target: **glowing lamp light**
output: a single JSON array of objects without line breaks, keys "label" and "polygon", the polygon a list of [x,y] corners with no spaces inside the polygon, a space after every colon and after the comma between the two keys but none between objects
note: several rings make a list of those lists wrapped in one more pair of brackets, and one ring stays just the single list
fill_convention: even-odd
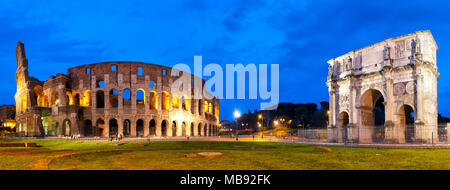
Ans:
[{"label": "glowing lamp light", "polygon": [[235,109],[234,116],[236,119],[241,117],[241,113],[237,110],[236,111]]}]

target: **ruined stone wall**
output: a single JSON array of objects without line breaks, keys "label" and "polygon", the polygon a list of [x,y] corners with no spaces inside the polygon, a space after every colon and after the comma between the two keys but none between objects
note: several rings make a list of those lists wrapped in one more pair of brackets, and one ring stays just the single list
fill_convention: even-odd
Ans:
[{"label": "ruined stone wall", "polygon": [[[139,62],[105,62],[94,64],[84,65],[69,69],[67,75],[61,74],[50,77],[48,81],[38,81],[24,80],[26,85],[19,88],[16,97],[16,105],[22,105],[26,101],[25,109],[17,109],[17,122],[21,127],[16,130],[28,136],[42,135],[51,136],[71,135],[92,136],[115,136],[119,134],[129,136],[210,136],[218,134],[219,116],[219,101],[215,98],[210,100],[202,99],[194,99],[193,94],[171,94],[172,83],[179,77],[183,76],[183,72],[178,73],[175,78],[172,74],[172,68]],[[203,85],[204,81],[189,74],[196,81],[192,84]],[[20,65],[17,70],[18,75],[28,77]],[[28,94],[28,99],[22,99],[24,93]],[[143,95],[141,100],[138,93]]]}]

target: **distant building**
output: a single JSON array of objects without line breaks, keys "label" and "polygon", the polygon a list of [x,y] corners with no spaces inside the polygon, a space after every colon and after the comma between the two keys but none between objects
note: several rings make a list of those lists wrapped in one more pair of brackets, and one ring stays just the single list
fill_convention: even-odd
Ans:
[{"label": "distant building", "polygon": [[0,107],[0,121],[1,127],[7,127],[12,129],[17,126],[16,125],[15,119],[16,107],[12,105],[4,105]]}]

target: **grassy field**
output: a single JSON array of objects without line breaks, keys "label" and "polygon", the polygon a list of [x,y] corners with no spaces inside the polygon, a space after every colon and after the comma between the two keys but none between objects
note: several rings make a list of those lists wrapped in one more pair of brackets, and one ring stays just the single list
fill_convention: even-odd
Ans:
[{"label": "grassy field", "polygon": [[[0,148],[0,170],[27,170],[34,169],[43,170],[47,169],[54,170],[391,170],[395,169],[404,170],[428,169],[435,170],[450,169],[450,149],[388,149],[329,147],[335,152],[329,153],[313,151],[317,146],[307,145],[300,145],[265,142],[246,143],[226,142],[151,142],[129,143],[119,146],[113,146],[118,142],[84,142],[37,140],[26,140],[26,142],[36,142],[41,147],[35,148]],[[221,157],[213,158],[196,157],[192,158],[185,156],[189,154],[194,154],[200,152],[220,152],[225,154]],[[24,140],[13,140],[16,141],[25,142]]]}]

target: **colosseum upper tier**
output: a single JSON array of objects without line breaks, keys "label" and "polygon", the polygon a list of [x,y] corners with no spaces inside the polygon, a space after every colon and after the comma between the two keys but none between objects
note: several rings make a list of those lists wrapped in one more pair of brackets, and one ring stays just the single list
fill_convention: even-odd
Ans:
[{"label": "colosseum upper tier", "polygon": [[[213,136],[218,134],[219,116],[219,101],[215,98],[210,100],[204,99],[195,99],[193,94],[189,95],[185,94],[181,95],[171,93],[172,84],[176,78],[183,76],[183,71],[178,76],[171,75],[173,68],[138,62],[107,62],[80,66],[69,69],[67,75],[61,73],[51,77],[45,82],[29,76],[28,69],[28,62],[26,58],[23,43],[18,42],[16,49],[17,69],[16,75],[17,87],[17,92],[15,96],[16,106],[16,131],[25,136],[83,136],[112,137],[120,135],[127,137],[174,136]],[[203,86],[205,82],[199,78],[191,75],[193,86],[198,84]]]}]

